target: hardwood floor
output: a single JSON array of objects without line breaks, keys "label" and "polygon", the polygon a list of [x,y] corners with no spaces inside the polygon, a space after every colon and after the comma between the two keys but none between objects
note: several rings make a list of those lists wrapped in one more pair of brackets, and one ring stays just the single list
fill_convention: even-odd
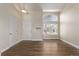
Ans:
[{"label": "hardwood floor", "polygon": [[69,45],[64,42],[60,40],[45,40],[43,41],[23,41],[17,44],[6,51],[2,53],[2,56],[79,56],[79,50],[75,48],[70,45]]}]

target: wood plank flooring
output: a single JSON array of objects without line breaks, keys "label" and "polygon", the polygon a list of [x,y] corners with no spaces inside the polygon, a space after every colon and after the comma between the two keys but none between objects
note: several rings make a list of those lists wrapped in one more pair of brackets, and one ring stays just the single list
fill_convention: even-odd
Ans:
[{"label": "wood plank flooring", "polygon": [[37,41],[22,41],[9,49],[1,54],[3,55],[1,56],[79,56],[79,50],[75,48],[70,45],[69,45],[66,43],[60,40],[54,39],[56,40],[53,39],[51,40]]}]

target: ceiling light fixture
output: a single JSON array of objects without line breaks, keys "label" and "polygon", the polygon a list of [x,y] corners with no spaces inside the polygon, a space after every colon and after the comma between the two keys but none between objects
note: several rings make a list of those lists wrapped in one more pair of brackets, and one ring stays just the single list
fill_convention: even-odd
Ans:
[{"label": "ceiling light fixture", "polygon": [[61,10],[57,9],[53,9],[55,10],[43,10],[43,12],[59,12]]},{"label": "ceiling light fixture", "polygon": [[21,10],[21,12],[26,13],[26,10]]}]

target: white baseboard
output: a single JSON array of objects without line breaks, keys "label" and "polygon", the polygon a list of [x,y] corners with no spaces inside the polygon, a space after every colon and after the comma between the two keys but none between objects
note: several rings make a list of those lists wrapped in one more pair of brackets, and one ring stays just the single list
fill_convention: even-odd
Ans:
[{"label": "white baseboard", "polygon": [[1,53],[2,53],[10,48],[18,43],[22,41],[23,40],[20,40],[18,41],[11,46],[8,47],[2,50],[1,49]]},{"label": "white baseboard", "polygon": [[24,40],[35,41],[43,41],[43,39],[21,39]]},{"label": "white baseboard", "polygon": [[23,39],[21,40],[26,40],[31,41],[31,39]]},{"label": "white baseboard", "polygon": [[[43,39],[49,40],[52,38],[50,38],[45,38]],[[52,39],[57,40],[60,38],[53,38],[51,39],[54,40]]]},{"label": "white baseboard", "polygon": [[43,39],[32,39],[32,41],[43,41]]},{"label": "white baseboard", "polygon": [[70,45],[71,45],[76,48],[79,49],[79,46],[76,45],[72,43],[62,39],[59,39],[69,44]]}]

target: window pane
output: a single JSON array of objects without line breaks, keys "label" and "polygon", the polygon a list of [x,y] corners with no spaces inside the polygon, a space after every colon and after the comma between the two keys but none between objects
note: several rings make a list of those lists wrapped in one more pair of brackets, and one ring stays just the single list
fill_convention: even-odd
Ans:
[{"label": "window pane", "polygon": [[44,17],[44,21],[57,21],[57,16],[53,15],[45,15]]},{"label": "window pane", "polygon": [[44,15],[43,18],[43,22],[44,26],[43,24],[44,28],[43,26],[44,30],[44,34],[46,34],[53,35],[51,34],[55,35],[53,34],[58,34],[58,16],[57,15],[53,15],[49,14],[51,15]]},{"label": "window pane", "polygon": [[44,34],[57,34],[57,24],[44,24]]}]

